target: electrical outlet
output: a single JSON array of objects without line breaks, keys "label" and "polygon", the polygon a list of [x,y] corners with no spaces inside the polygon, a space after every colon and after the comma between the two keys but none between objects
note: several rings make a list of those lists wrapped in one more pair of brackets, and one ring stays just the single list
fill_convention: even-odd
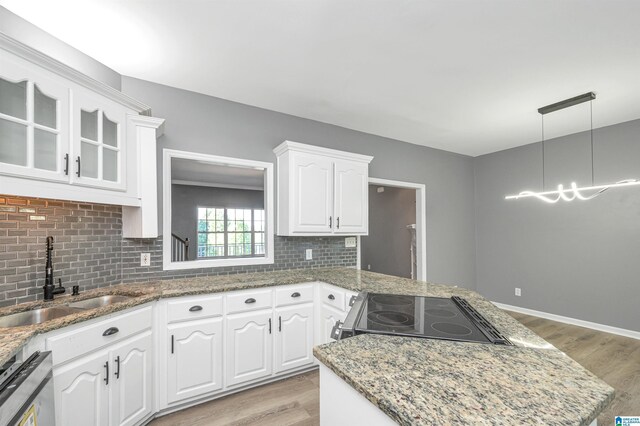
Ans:
[{"label": "electrical outlet", "polygon": [[150,266],[150,253],[141,253],[140,260],[140,266]]},{"label": "electrical outlet", "polygon": [[356,247],[357,243],[357,241],[356,237],[346,237],[345,240],[345,247],[348,248],[352,248]]},{"label": "electrical outlet", "polygon": [[521,293],[521,288],[515,288],[515,296],[519,296],[523,295]]},{"label": "electrical outlet", "polygon": [[306,249],[305,252],[305,260],[312,260],[312,249]]}]

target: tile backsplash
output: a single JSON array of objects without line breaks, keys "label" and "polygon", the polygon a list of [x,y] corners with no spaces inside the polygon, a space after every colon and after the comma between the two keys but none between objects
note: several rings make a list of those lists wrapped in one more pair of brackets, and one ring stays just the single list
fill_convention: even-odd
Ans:
[{"label": "tile backsplash", "polygon": [[[357,248],[344,248],[344,237],[275,237],[275,263],[270,265],[241,266],[171,271],[162,271],[162,238],[143,240],[122,238],[122,215],[120,206],[7,196],[0,195],[0,307],[42,298],[42,288],[44,284],[45,248],[46,236],[54,236],[53,266],[56,286],[59,278],[70,293],[72,285],[80,285],[81,291],[115,284],[150,280],[277,270],[337,266],[352,267],[356,265]],[[144,252],[151,253],[151,267],[140,267],[140,254]],[[313,260],[304,261],[304,251],[307,247],[313,249]]]}]

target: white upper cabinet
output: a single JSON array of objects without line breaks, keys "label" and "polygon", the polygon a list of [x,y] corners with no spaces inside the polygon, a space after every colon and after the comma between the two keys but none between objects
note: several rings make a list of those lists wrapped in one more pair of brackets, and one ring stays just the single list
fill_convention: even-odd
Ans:
[{"label": "white upper cabinet", "polygon": [[72,175],[72,182],[82,185],[118,190],[125,190],[126,150],[124,150],[127,109],[116,104],[85,93],[74,93],[72,120],[73,124],[72,139],[74,156],[73,160],[75,164]]},{"label": "white upper cabinet", "polygon": [[296,152],[292,154],[293,158],[292,165],[292,173],[295,177],[292,183],[293,200],[297,200],[293,205],[293,218],[296,232],[323,234],[331,233],[333,186],[333,164],[331,159],[318,155],[310,155]]},{"label": "white upper cabinet", "polygon": [[334,209],[336,218],[336,222],[334,232],[346,234],[368,234],[368,164],[359,162],[340,160],[334,161],[335,202]]},{"label": "white upper cabinet", "polygon": [[278,216],[277,235],[294,236],[308,236],[337,234],[368,235],[368,165],[373,157],[286,141],[274,149],[277,156]]},{"label": "white upper cabinet", "polygon": [[0,184],[1,192],[9,195],[122,205],[126,207],[123,211],[123,232],[127,238],[153,238],[157,236],[156,139],[161,133],[164,120],[148,116],[149,107],[5,35],[0,32]]},{"label": "white upper cabinet", "polygon": [[65,157],[69,140],[68,117],[69,90],[34,67],[28,67],[18,61],[13,61],[8,58],[2,58],[0,74],[0,173],[17,176],[27,176],[38,179],[57,181],[68,180]]}]

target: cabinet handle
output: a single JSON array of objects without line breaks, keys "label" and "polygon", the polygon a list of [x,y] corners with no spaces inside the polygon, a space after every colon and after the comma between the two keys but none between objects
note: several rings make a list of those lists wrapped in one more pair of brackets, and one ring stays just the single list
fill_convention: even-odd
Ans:
[{"label": "cabinet handle", "polygon": [[202,306],[198,305],[195,305],[190,308],[189,309],[190,312],[194,312],[201,311],[203,309]]},{"label": "cabinet handle", "polygon": [[278,331],[280,332],[282,331],[282,327],[281,316],[279,316],[279,322]]},{"label": "cabinet handle", "polygon": [[105,336],[110,336],[115,334],[119,332],[119,329],[116,327],[111,327],[104,331],[102,335]]},{"label": "cabinet handle", "polygon": [[291,294],[291,297],[294,298],[300,297],[302,295],[298,292],[295,292]]},{"label": "cabinet handle", "polygon": [[332,216],[329,216],[329,227],[332,228]]},{"label": "cabinet handle", "polygon": [[175,353],[174,352],[174,335],[172,335],[171,338],[171,354]]},{"label": "cabinet handle", "polygon": [[105,385],[108,385],[109,383],[109,365],[107,360],[104,365],[106,372],[105,377],[103,380],[105,381]]},{"label": "cabinet handle", "polygon": [[64,172],[68,177],[69,171],[69,154],[67,153],[64,158],[65,162],[65,167]]},{"label": "cabinet handle", "polygon": [[339,229],[340,225],[340,221],[339,219],[341,218],[337,217],[336,229]]},{"label": "cabinet handle", "polygon": [[77,160],[76,161],[78,166],[77,173],[77,177],[81,177],[81,160],[80,156],[77,156]]},{"label": "cabinet handle", "polygon": [[329,294],[328,297],[329,300],[335,300],[335,296],[333,294]]},{"label": "cabinet handle", "polygon": [[272,324],[271,319],[270,317],[268,321],[269,323],[269,334],[273,333],[272,332]]},{"label": "cabinet handle", "polygon": [[255,303],[256,301],[257,300],[253,298],[249,298],[245,300],[245,303],[248,304]]},{"label": "cabinet handle", "polygon": [[117,356],[115,360],[116,365],[116,369],[115,374],[116,379],[119,379],[120,371],[120,356]]}]

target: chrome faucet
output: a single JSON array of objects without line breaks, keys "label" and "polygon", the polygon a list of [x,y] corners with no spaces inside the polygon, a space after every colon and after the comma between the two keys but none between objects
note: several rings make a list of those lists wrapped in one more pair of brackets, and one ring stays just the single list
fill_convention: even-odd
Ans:
[{"label": "chrome faucet", "polygon": [[44,294],[44,300],[53,300],[55,294],[61,294],[67,290],[62,286],[61,279],[58,280],[60,286],[55,287],[54,283],[52,262],[53,240],[53,236],[48,236],[46,240],[47,250],[46,258],[45,285],[43,286]]}]

